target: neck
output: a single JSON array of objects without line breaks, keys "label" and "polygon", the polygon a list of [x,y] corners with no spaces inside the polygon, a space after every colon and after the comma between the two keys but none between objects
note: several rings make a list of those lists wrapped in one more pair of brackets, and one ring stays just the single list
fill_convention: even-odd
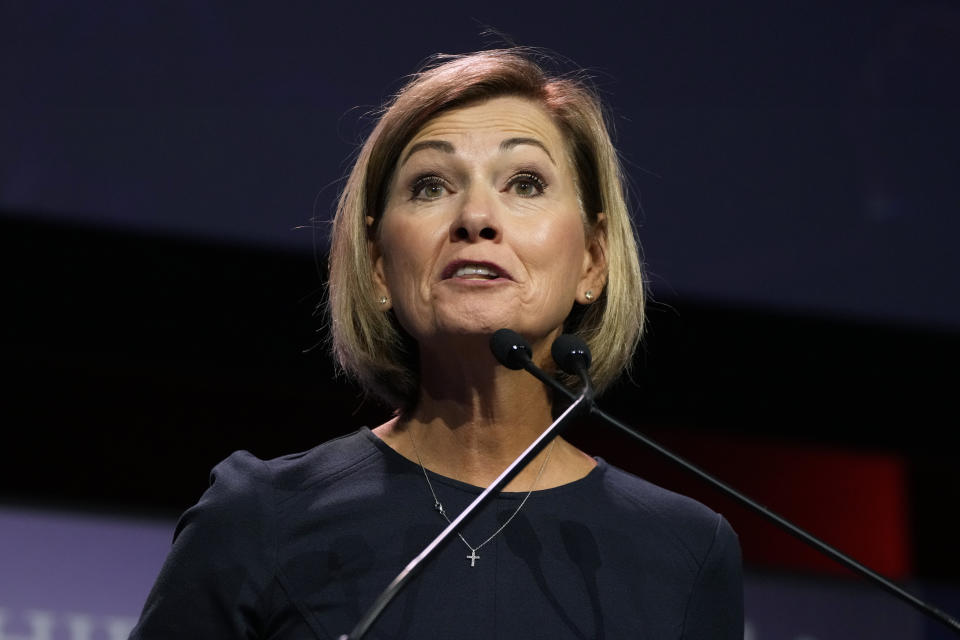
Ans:
[{"label": "neck", "polygon": [[[456,357],[434,357],[429,353],[421,352],[421,388],[417,404],[410,412],[376,429],[375,433],[400,453],[439,474],[478,486],[487,486],[543,432],[552,421],[550,396],[543,384],[525,371],[513,371],[498,364],[484,344],[482,349],[456,351]],[[538,489],[570,482],[586,474],[594,465],[593,460],[559,438],[549,463],[537,484]],[[527,491],[533,485],[546,452],[542,453],[507,485],[506,491]]]}]

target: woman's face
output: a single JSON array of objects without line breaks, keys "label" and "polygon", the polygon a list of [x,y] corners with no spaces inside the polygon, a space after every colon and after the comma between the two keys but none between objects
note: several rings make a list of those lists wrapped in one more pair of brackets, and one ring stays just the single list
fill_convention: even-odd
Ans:
[{"label": "woman's face", "polygon": [[459,336],[488,335],[503,327],[514,329],[535,343],[553,339],[576,300],[586,304],[585,291],[598,295],[605,279],[602,235],[588,242],[571,166],[561,132],[537,103],[517,97],[502,97],[443,113],[427,123],[410,141],[401,154],[391,182],[373,254],[376,286],[386,295],[402,326],[420,345],[441,344]]}]

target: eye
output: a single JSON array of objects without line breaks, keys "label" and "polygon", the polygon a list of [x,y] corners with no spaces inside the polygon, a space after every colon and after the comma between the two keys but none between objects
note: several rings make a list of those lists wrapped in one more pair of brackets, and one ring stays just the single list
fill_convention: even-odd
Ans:
[{"label": "eye", "polygon": [[446,181],[435,175],[425,175],[417,177],[410,186],[411,198],[421,200],[434,200],[439,198],[449,191]]},{"label": "eye", "polygon": [[527,198],[536,197],[542,195],[547,188],[547,184],[541,177],[534,173],[528,172],[523,172],[513,175],[508,182],[508,189],[518,196]]}]

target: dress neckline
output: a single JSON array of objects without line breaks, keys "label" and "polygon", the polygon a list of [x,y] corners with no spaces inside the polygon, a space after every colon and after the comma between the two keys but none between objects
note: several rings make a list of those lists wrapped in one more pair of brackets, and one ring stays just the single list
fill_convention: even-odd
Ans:
[{"label": "dress neckline", "polygon": [[[593,456],[597,464],[584,476],[576,480],[560,485],[543,489],[536,489],[531,493],[538,495],[562,494],[587,488],[597,482],[606,472],[608,465],[603,458]],[[362,435],[369,441],[392,463],[402,465],[407,472],[422,474],[420,466],[396,451],[371,431],[369,427],[363,426],[361,430]],[[477,495],[481,493],[485,488],[438,474],[428,469],[424,469],[429,476],[432,482],[437,482],[468,493]],[[527,495],[527,491],[510,492],[502,491],[498,494],[498,498],[521,499]]]}]

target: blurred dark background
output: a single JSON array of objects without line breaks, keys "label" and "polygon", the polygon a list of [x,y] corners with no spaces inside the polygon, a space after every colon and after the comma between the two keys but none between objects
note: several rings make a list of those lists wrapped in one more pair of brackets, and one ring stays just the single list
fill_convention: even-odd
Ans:
[{"label": "blurred dark background", "polygon": [[[211,466],[237,448],[272,458],[385,419],[386,413],[332,372],[322,312],[327,221],[350,158],[371,122],[364,117],[432,52],[467,52],[506,41],[553,49],[591,71],[608,103],[627,171],[653,293],[648,334],[632,375],[604,397],[604,409],[652,434],[853,554],[877,563],[894,576],[960,583],[951,509],[959,502],[954,364],[960,356],[960,258],[954,248],[958,234],[960,7],[942,2],[639,3],[632,6],[492,2],[471,9],[409,3],[345,6],[302,2],[237,6],[190,3],[121,4],[98,1],[0,4],[0,253],[3,267],[4,463],[0,468],[0,501],[175,515],[199,498]],[[798,555],[785,536],[597,424],[587,423],[570,436],[591,452],[729,513],[743,540],[748,568],[836,573]]]}]

